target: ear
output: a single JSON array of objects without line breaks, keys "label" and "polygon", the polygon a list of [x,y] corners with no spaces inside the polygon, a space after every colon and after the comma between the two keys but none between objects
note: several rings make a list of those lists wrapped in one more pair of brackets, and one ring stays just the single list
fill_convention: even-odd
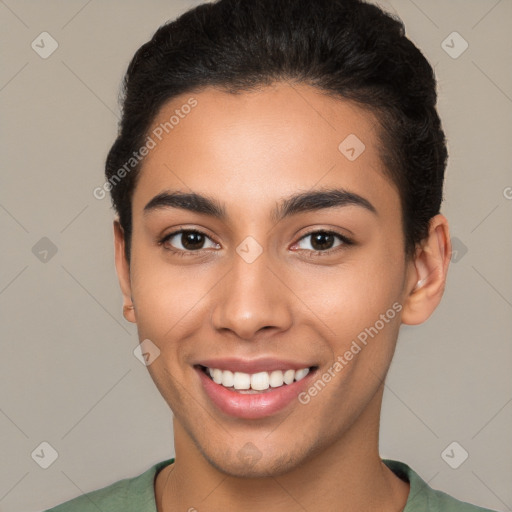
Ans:
[{"label": "ear", "polygon": [[119,220],[115,220],[113,224],[114,230],[115,256],[115,262],[117,274],[123,296],[123,314],[126,320],[133,323],[136,323],[134,305],[132,299],[130,273],[130,267],[125,255],[125,240],[124,231],[119,222]]},{"label": "ear", "polygon": [[429,234],[417,249],[414,258],[410,263],[409,275],[402,314],[402,323],[412,325],[421,324],[429,318],[440,302],[444,292],[449,264],[452,250],[447,219],[439,213],[431,219],[429,227]]}]

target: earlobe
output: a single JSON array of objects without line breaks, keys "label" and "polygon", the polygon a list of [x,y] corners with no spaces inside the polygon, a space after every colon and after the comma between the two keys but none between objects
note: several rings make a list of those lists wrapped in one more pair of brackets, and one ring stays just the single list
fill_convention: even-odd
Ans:
[{"label": "earlobe", "polygon": [[431,219],[429,227],[429,233],[427,237],[417,249],[414,259],[411,263],[410,277],[407,284],[408,288],[404,292],[406,296],[402,316],[402,323],[410,325],[421,324],[430,317],[440,302],[444,292],[451,255],[451,246],[448,222],[444,215],[438,214]]},{"label": "earlobe", "polygon": [[125,253],[125,240],[124,231],[119,222],[119,220],[115,220],[113,224],[114,230],[115,256],[115,265],[118,278],[123,296],[123,314],[126,320],[133,323],[136,323],[135,311],[132,296],[131,289],[130,268]]},{"label": "earlobe", "polygon": [[123,315],[125,319],[133,323],[136,323],[134,306],[133,304],[129,305],[130,304],[125,304],[123,307]]}]

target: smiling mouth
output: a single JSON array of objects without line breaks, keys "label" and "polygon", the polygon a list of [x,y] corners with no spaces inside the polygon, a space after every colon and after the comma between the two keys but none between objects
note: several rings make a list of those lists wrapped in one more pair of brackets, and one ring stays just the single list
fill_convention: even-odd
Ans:
[{"label": "smiling mouth", "polygon": [[284,370],[265,371],[251,374],[243,372],[235,372],[213,368],[209,368],[202,365],[196,365],[196,367],[206,374],[208,378],[217,384],[231,391],[243,394],[256,394],[267,393],[287,386],[293,383],[301,380],[309,374],[314,372],[319,367],[313,366],[296,370],[292,369]]}]

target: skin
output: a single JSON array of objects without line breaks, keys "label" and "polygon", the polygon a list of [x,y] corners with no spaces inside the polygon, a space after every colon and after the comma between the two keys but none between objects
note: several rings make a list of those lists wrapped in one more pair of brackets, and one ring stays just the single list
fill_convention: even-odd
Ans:
[{"label": "skin", "polygon": [[[448,222],[442,214],[431,219],[429,235],[418,247],[414,259],[405,259],[399,195],[394,185],[384,176],[373,115],[346,100],[330,98],[310,86],[282,83],[235,95],[211,88],[175,98],[163,107],[153,125],[164,122],[193,95],[199,103],[146,157],[133,196],[133,228],[130,265],[124,256],[124,234],[117,220],[114,224],[117,272],[123,294],[125,319],[137,324],[140,340],[149,339],[160,349],[160,356],[147,368],[157,387],[172,410],[176,461],[156,475],[155,492],[158,511],[186,510],[307,511],[403,510],[410,488],[381,462],[378,450],[379,421],[385,376],[390,364],[401,324],[421,324],[432,314],[442,298],[451,252]],[[197,360],[230,355],[245,358],[272,356],[318,364],[320,374],[332,366],[336,357],[345,353],[359,333],[376,322],[395,302],[403,308],[306,406],[295,401],[284,411],[260,420],[237,419],[224,414],[209,401],[192,366]],[[356,205],[297,214],[275,224],[269,214],[278,201],[292,194],[324,187],[340,187],[363,196],[375,206],[378,215]],[[224,203],[228,216],[226,221],[176,208],[160,208],[144,214],[144,206],[159,193],[171,190],[201,193]],[[205,232],[204,247],[181,258],[168,249],[185,250],[180,234],[162,246],[158,240],[184,226]],[[316,247],[308,233],[330,229],[353,238],[355,245],[341,245],[336,237],[321,256],[307,258]],[[355,134],[367,147],[355,161],[349,161],[337,148],[348,134]],[[263,253],[249,265],[235,250],[247,236],[252,236],[261,246]],[[238,456],[249,441],[261,454],[256,464],[248,464]]]}]

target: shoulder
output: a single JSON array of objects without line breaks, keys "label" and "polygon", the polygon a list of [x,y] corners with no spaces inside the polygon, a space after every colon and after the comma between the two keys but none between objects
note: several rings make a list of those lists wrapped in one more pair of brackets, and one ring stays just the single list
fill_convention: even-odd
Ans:
[{"label": "shoulder", "polygon": [[100,489],[84,494],[43,512],[98,512],[98,510],[105,512],[123,510],[123,512],[156,512],[156,508],[154,490],[154,479],[159,470],[174,461],[174,459],[169,459],[158,463],[152,466],[145,472],[135,477],[123,479]]},{"label": "shoulder", "polygon": [[403,512],[496,512],[489,509],[484,508],[461,501],[441,491],[432,488],[413,470],[405,463],[397,461],[383,459],[383,461],[396,475],[410,483],[410,490],[408,499]]}]

